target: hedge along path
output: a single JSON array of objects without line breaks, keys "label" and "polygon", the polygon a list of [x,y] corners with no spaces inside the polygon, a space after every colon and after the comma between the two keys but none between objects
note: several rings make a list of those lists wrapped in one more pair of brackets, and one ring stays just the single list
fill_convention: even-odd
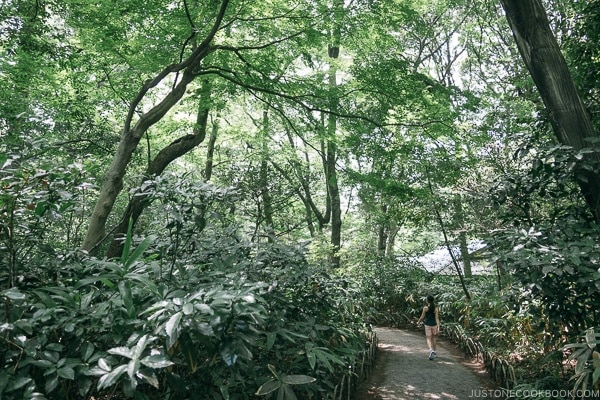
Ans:
[{"label": "hedge along path", "polygon": [[482,365],[465,357],[463,352],[454,344],[442,337],[438,339],[437,348],[438,357],[430,362],[428,352],[424,332],[420,330],[413,331],[391,328],[376,327],[375,331],[379,342],[376,364],[370,378],[360,386],[357,395],[358,400],[427,400],[431,399],[466,400],[470,398],[482,397],[482,391],[491,394],[497,387],[489,378]]}]

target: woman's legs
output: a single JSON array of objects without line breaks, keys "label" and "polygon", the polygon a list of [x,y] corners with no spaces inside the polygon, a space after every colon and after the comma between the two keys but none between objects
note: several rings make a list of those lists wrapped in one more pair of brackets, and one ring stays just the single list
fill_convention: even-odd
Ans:
[{"label": "woman's legs", "polygon": [[435,336],[434,336],[430,333],[428,333],[426,337],[427,343],[427,345],[430,351],[433,350],[435,351]]},{"label": "woman's legs", "polygon": [[425,332],[430,354],[430,359],[434,358],[438,355],[436,353],[437,345],[437,339],[438,327],[436,326],[429,326],[425,325]]}]

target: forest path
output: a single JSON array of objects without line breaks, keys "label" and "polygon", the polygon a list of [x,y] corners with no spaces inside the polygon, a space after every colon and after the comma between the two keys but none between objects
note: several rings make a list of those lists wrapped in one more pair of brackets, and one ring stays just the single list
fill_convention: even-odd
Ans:
[{"label": "forest path", "polygon": [[481,365],[466,359],[460,349],[454,344],[442,337],[438,340],[437,349],[438,357],[430,362],[428,358],[428,352],[424,332],[378,327],[375,329],[379,341],[377,359],[372,373],[368,380],[359,387],[358,400],[412,400],[447,399],[466,400],[472,398],[482,397],[482,393],[496,388]]}]

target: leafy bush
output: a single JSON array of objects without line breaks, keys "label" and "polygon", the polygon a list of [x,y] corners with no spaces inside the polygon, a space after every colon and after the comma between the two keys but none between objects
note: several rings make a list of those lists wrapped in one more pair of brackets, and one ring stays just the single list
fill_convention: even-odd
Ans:
[{"label": "leafy bush", "polygon": [[562,349],[569,352],[568,360],[575,360],[574,374],[572,378],[575,381],[573,390],[576,391],[580,390],[584,392],[589,388],[593,387],[597,389],[600,387],[600,353],[598,347],[600,340],[600,333],[596,333],[594,328],[588,328],[583,336],[583,341],[581,342],[567,344]]},{"label": "leafy bush", "polygon": [[357,308],[358,291],[346,280],[329,276],[324,269],[307,263],[302,248],[273,243],[259,247],[238,243],[245,251],[224,252],[220,259],[218,249],[201,265],[182,264],[172,275],[161,275],[160,259],[154,259],[153,238],[144,239],[133,248],[130,234],[120,261],[88,259],[72,265],[60,284],[24,289],[10,289],[0,293],[5,307],[2,311],[0,393],[12,398],[63,399],[87,398],[111,395],[121,398],[151,399],[155,398],[240,399],[277,395],[286,398],[320,398],[331,392],[365,345],[365,327]]}]

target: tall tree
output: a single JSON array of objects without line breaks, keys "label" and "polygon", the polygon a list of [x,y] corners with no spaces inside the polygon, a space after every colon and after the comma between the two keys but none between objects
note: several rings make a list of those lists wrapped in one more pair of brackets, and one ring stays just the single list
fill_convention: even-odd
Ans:
[{"label": "tall tree", "polygon": [[[133,153],[142,137],[150,127],[159,121],[184,95],[187,87],[197,76],[198,68],[201,62],[212,50],[211,43],[220,28],[229,0],[222,0],[219,11],[216,17],[211,30],[197,47],[180,63],[169,66],[162,71],[153,79],[147,82],[138,93],[130,105],[128,114],[125,120],[119,144],[111,165],[105,175],[97,202],[91,217],[87,233],[82,245],[82,250],[91,251],[103,240],[106,234],[106,223],[115,201],[123,186],[123,178]],[[148,93],[150,89],[157,86],[173,74],[181,74],[180,78],[163,99],[148,111],[142,114],[134,124],[133,119],[140,103]]]},{"label": "tall tree", "polygon": [[[594,129],[589,115],[580,97],[558,43],[551,29],[547,15],[541,0],[522,1],[518,0],[500,0],[522,58],[536,85],[547,110],[555,134],[560,143],[570,146],[578,151],[588,149],[599,137]],[[600,223],[600,173],[597,169],[582,168],[578,171],[577,180],[583,195],[597,223]],[[600,152],[584,152],[583,157],[586,161],[596,164],[600,162]]]},{"label": "tall tree", "polygon": [[337,169],[337,115],[339,108],[339,95],[337,89],[338,84],[337,79],[337,66],[335,61],[339,56],[341,41],[341,26],[343,23],[344,11],[344,4],[342,0],[337,0],[333,2],[331,13],[332,12],[331,42],[328,46],[328,55],[332,59],[329,63],[328,78],[328,82],[330,91],[329,102],[329,106],[330,112],[327,119],[325,153],[325,170],[328,196],[331,206],[331,239],[332,253],[330,259],[334,268],[340,266],[340,255],[342,227],[342,215],[340,193]]},{"label": "tall tree", "polygon": [[[178,138],[167,146],[160,150],[154,159],[149,164],[144,175],[144,180],[151,181],[161,174],[172,162],[195,148],[205,140],[210,109],[211,84],[210,77],[203,81],[200,95],[196,121],[192,133]],[[132,198],[130,199],[126,209],[118,224],[111,231],[111,235],[113,239],[106,253],[107,258],[120,257],[123,247],[123,242],[129,226],[134,226],[147,205],[151,194],[152,185],[146,185],[142,183]],[[102,242],[98,242],[95,247],[89,250],[94,249]]]}]

